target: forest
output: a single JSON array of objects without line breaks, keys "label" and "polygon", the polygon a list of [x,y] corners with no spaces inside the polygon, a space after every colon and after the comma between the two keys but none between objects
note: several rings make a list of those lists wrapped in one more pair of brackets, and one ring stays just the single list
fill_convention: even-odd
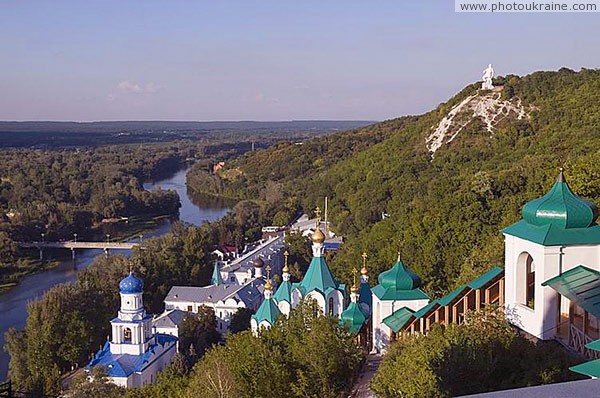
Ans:
[{"label": "forest", "polygon": [[[144,301],[149,312],[161,312],[164,295],[173,284],[206,285],[210,275],[210,252],[216,243],[239,243],[260,236],[260,225],[288,223],[300,210],[309,211],[329,196],[332,229],[346,238],[341,250],[327,261],[338,279],[346,283],[352,281],[350,271],[357,263],[363,250],[369,253],[368,267],[373,285],[377,274],[391,266],[399,249],[406,264],[421,276],[433,298],[497,265],[502,266],[503,241],[500,229],[519,219],[523,204],[549,190],[561,165],[574,192],[598,203],[600,192],[598,165],[600,156],[600,70],[538,72],[524,77],[508,76],[497,79],[502,97],[522,104],[530,110],[527,119],[504,118],[490,135],[477,117],[468,122],[459,136],[431,156],[425,144],[426,137],[451,108],[478,89],[472,84],[433,111],[421,115],[401,118],[301,143],[283,143],[242,155],[214,174],[201,162],[188,177],[188,186],[195,191],[236,198],[240,201],[223,220],[197,228],[177,226],[172,233],[150,241],[145,251],[136,250],[131,260],[117,256],[98,258],[95,264],[81,273],[75,285],[54,287],[40,300],[29,304],[29,316],[25,331],[10,330],[6,346],[11,355],[10,376],[17,384],[33,391],[60,392],[60,373],[86,363],[92,349],[107,339],[109,321],[118,305],[118,282],[131,264],[145,282]],[[244,331],[232,335],[223,346],[193,345],[160,377],[157,384],[127,393],[131,397],[245,396],[280,396],[280,389],[290,385],[289,396],[314,396],[337,397],[346,392],[363,357],[349,346],[347,335],[328,316],[313,319],[301,310],[257,338]],[[513,332],[498,312],[473,314],[467,325],[432,331],[431,337],[414,337],[392,347],[371,387],[382,396],[445,396],[567,380],[573,376],[565,371],[571,360],[555,345],[536,346]],[[293,276],[301,277],[309,253],[305,239],[290,237]],[[74,396],[87,396],[101,388],[109,397],[126,393],[103,381],[100,373],[96,384],[82,381],[73,386]],[[198,320],[191,338],[210,334],[211,321]],[[220,391],[211,390],[206,378],[219,379],[224,387]],[[530,371],[508,371],[516,360]],[[322,363],[320,353],[329,353],[330,362]],[[477,371],[484,376],[472,379],[467,376]],[[90,311],[86,303],[94,303],[98,311]],[[490,377],[501,372],[506,378]]]},{"label": "forest", "polygon": [[331,229],[345,237],[346,243],[330,264],[337,276],[347,281],[351,279],[349,271],[362,251],[368,251],[372,264],[370,272],[375,275],[391,266],[398,250],[401,237],[404,261],[422,277],[431,296],[437,297],[494,266],[502,266],[503,241],[500,229],[518,220],[524,203],[545,193],[552,185],[560,167],[565,167],[565,174],[574,191],[586,198],[597,202],[600,198],[599,172],[600,150],[600,70],[584,69],[578,72],[564,68],[555,72],[538,72],[522,77],[512,75],[496,78],[495,85],[501,88],[502,97],[529,110],[527,118],[506,117],[497,124],[490,135],[479,118],[470,119],[456,139],[440,148],[432,158],[424,142],[433,129],[450,110],[468,96],[477,93],[478,85],[471,85],[432,111],[422,115],[398,118],[340,134],[312,139],[299,145],[285,143],[244,155],[214,175],[203,174],[199,169],[187,182],[202,181],[199,189],[211,190],[217,194],[266,200],[274,190],[284,199],[277,222],[285,224],[294,214],[286,209],[287,203],[294,203],[306,210],[322,204],[325,196],[329,197]]}]

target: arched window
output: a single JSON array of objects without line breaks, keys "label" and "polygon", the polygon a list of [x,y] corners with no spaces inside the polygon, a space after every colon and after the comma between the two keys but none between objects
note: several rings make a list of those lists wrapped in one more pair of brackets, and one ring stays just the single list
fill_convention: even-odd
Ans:
[{"label": "arched window", "polygon": [[333,297],[330,297],[329,300],[329,310],[328,312],[331,317],[334,315],[334,301]]},{"label": "arched window", "polygon": [[132,333],[130,328],[125,328],[123,331],[123,341],[126,343],[131,342],[132,338]]},{"label": "arched window", "polygon": [[535,292],[535,265],[531,256],[528,257],[526,264],[526,281],[527,285],[526,298],[526,305],[534,310]]},{"label": "arched window", "polygon": [[529,253],[524,252],[519,255],[517,263],[517,299],[519,303],[528,307],[534,310],[535,298],[535,264],[533,258]]}]

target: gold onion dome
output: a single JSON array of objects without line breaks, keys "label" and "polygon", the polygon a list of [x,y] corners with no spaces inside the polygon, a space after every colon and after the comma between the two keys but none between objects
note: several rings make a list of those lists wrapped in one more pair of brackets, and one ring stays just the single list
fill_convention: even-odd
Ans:
[{"label": "gold onion dome", "polygon": [[358,288],[355,284],[353,284],[350,289],[351,293],[355,294],[358,293],[359,289]]},{"label": "gold onion dome", "polygon": [[318,226],[313,234],[312,233],[311,240],[315,243],[323,243],[325,239],[325,236]]},{"label": "gold onion dome", "polygon": [[368,274],[368,271],[366,267],[364,265],[361,269],[360,273],[362,274],[360,275],[364,275],[363,276]]},{"label": "gold onion dome", "polygon": [[267,279],[266,284],[265,282],[264,288],[267,290],[272,290],[272,285],[270,279]]}]

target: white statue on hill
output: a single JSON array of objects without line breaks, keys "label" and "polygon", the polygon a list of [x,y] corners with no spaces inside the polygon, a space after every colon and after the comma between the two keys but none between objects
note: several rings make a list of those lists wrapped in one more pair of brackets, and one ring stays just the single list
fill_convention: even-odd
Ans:
[{"label": "white statue on hill", "polygon": [[493,79],[495,73],[492,64],[488,64],[490,65],[483,71],[483,75],[482,79],[483,79],[482,89],[485,90],[489,90],[493,89],[492,79]]}]

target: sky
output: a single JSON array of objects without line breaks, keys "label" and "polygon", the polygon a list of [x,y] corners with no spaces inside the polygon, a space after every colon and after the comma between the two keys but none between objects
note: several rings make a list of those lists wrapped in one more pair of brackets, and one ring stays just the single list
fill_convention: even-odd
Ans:
[{"label": "sky", "polygon": [[470,83],[480,80],[486,65],[492,62],[498,74],[526,74],[539,70],[594,68],[600,67],[599,43],[600,31],[599,14],[534,14],[530,13],[500,14],[454,13],[454,0],[319,0],[273,1],[93,0],[0,0],[0,120],[266,120],[332,119],[343,120],[381,120],[429,111]]}]

